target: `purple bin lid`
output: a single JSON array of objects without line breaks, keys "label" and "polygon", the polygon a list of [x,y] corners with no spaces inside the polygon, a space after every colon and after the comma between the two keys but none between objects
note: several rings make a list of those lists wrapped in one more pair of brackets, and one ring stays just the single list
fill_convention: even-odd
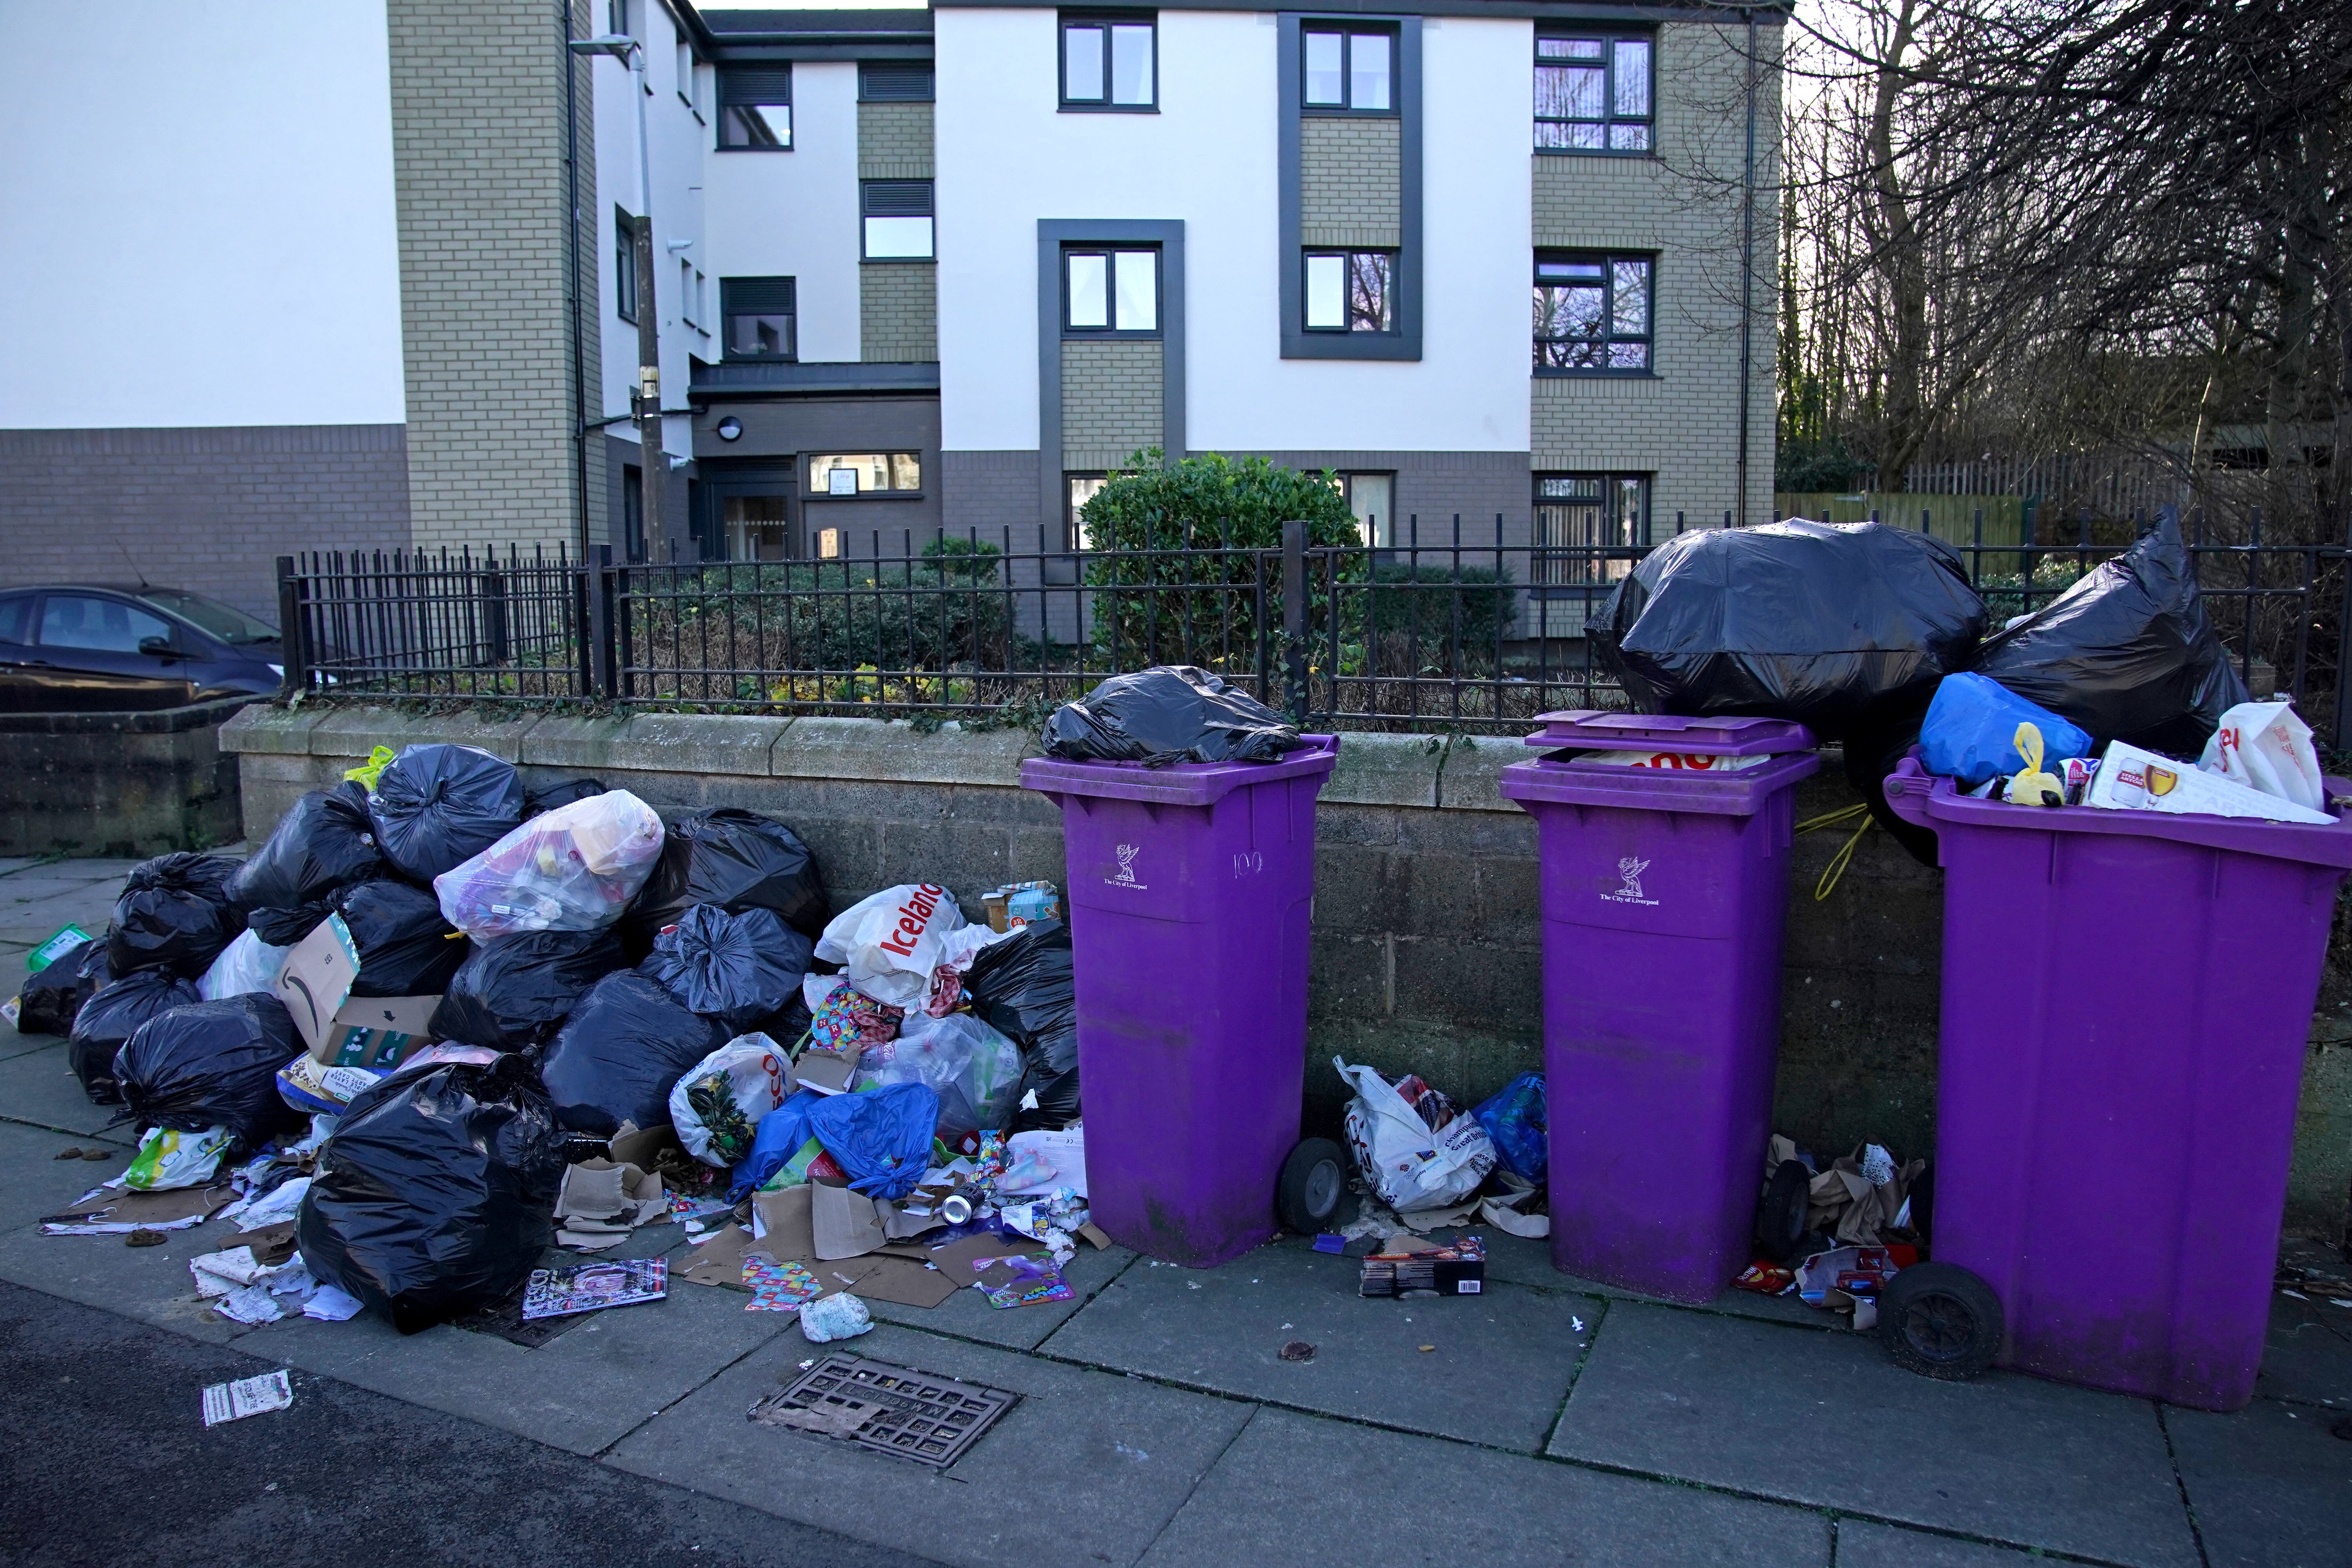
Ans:
[{"label": "purple bin lid", "polygon": [[1817,746],[1816,739],[1807,727],[1790,721],[1741,716],[1679,716],[1587,710],[1557,711],[1535,716],[1546,728],[1526,739],[1528,745],[1551,749],[1651,750],[1685,754],[1740,756],[1808,751]]}]

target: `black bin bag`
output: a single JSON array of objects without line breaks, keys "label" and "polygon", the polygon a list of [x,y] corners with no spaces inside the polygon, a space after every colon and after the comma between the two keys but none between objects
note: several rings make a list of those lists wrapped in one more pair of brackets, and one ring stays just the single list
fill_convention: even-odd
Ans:
[{"label": "black bin bag", "polygon": [[347,884],[387,874],[369,816],[366,789],[355,781],[347,781],[332,789],[310,792],[299,797],[260,847],[238,869],[228,884],[231,899],[247,910],[247,923],[261,941],[276,946],[292,946],[325,918],[329,896]]},{"label": "black bin bag", "polygon": [[524,817],[528,819],[576,802],[606,793],[606,787],[600,780],[583,777],[534,787],[525,786]]},{"label": "black bin bag", "polygon": [[676,925],[656,937],[654,953],[638,967],[691,1011],[721,1023],[731,1035],[751,1031],[791,1007],[812,961],[814,944],[807,936],[788,927],[773,911],[757,908],[734,916],[715,906],[700,905],[688,910]]},{"label": "black bin bag", "polygon": [[504,1055],[488,1066],[425,1062],[396,1072],[357,1095],[320,1152],[316,1173],[298,1211],[297,1243],[312,1276],[345,1290],[408,1334],[499,1300],[519,1289],[553,1238],[551,1215],[567,1149],[525,1059]]},{"label": "black bin bag", "polygon": [[118,1105],[124,1100],[114,1069],[119,1051],[142,1026],[167,1010],[196,1004],[203,1000],[194,983],[164,970],[142,970],[101,984],[78,1010],[69,1039],[69,1065],[93,1103]]},{"label": "black bin bag", "polygon": [[171,1008],[144,1023],[121,1047],[114,1068],[125,1101],[140,1125],[193,1131],[226,1125],[245,1151],[256,1150],[281,1132],[300,1131],[308,1118],[289,1107],[278,1092],[275,1074],[305,1049],[288,1008],[274,994],[248,994]]},{"label": "black bin bag", "polygon": [[1059,1129],[1080,1115],[1077,1042],[1075,1024],[1074,959],[1069,931],[1059,921],[1039,920],[981,951],[964,979],[964,998],[982,1021],[1014,1041],[1024,1058],[1023,1099],[1034,1091],[1038,1106],[1018,1112],[1016,1130]]},{"label": "black bin bag", "polygon": [[2102,563],[2028,619],[1986,640],[1975,670],[2082,727],[2099,747],[2113,740],[2176,756],[2197,756],[2228,709],[2252,697],[2205,613],[2194,568],[2172,508],[2160,511],[2157,528],[2120,556]]},{"label": "black bin bag", "polygon": [[1926,706],[1942,676],[1969,667],[1986,626],[1986,612],[1954,551],[1927,534],[1871,523],[1839,525],[1795,520],[1742,529],[1706,529],[1678,535],[1643,559],[1618,584],[1589,633],[1601,661],[1642,711],[1685,715],[1744,714],[1800,721],[1824,741],[1839,740],[1856,719],[1885,707]]},{"label": "black bin bag", "polygon": [[817,864],[808,847],[791,827],[764,815],[734,806],[689,813],[667,826],[661,856],[622,922],[633,955],[648,953],[659,931],[677,922],[695,905],[713,905],[733,914],[755,908],[771,910],[791,926],[813,938],[821,934],[832,913]]},{"label": "black bin bag", "polygon": [[574,1132],[610,1138],[626,1122],[641,1130],[669,1124],[668,1096],[678,1079],[731,1037],[729,1029],[686,1008],[659,984],[643,973],[625,972],[607,975],[586,993],[538,1057],[540,1072],[559,1125]]},{"label": "black bin bag", "polygon": [[1156,666],[1138,672],[1108,678],[1081,700],[1060,706],[1048,717],[1043,731],[1044,749],[1050,756],[1080,761],[1130,762],[1148,764],[1272,762],[1306,743],[1297,730],[1274,710],[1213,674],[1192,666]]},{"label": "black bin bag", "polygon": [[452,977],[427,1026],[435,1037],[504,1051],[521,1051],[549,1036],[595,980],[624,965],[619,938],[610,929],[587,932],[540,931],[522,933],[476,944]]},{"label": "black bin bag", "polygon": [[368,804],[381,852],[399,874],[423,885],[482,851],[521,823],[525,791],[514,766],[478,748],[437,743],[406,747],[381,773]]},{"label": "black bin bag", "polygon": [[97,938],[82,942],[26,979],[18,994],[19,1008],[16,1026],[20,1034],[69,1035],[75,1015],[89,992],[84,989],[82,971],[85,963],[94,952],[103,954],[103,942]]},{"label": "black bin bag", "polygon": [[444,919],[434,894],[404,882],[386,878],[344,887],[331,899],[331,909],[343,918],[361,964],[350,994],[365,997],[424,996],[443,994],[471,951],[471,944]]},{"label": "black bin bag", "polygon": [[240,863],[228,858],[181,852],[154,858],[132,868],[116,902],[107,941],[110,969],[118,977],[143,968],[163,968],[190,978],[200,976],[246,924],[244,914],[226,886]]}]

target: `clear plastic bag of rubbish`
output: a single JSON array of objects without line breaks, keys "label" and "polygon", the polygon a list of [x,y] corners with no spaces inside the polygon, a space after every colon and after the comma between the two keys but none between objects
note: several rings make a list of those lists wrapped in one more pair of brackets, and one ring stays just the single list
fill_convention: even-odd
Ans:
[{"label": "clear plastic bag of rubbish", "polygon": [[2015,741],[2020,724],[2032,724],[2041,737],[2044,764],[2089,754],[2093,739],[2074,724],[1983,676],[1964,671],[1946,678],[1937,688],[1921,727],[1919,739],[1924,764],[1931,773],[1951,777],[1970,789],[1996,776],[2018,773],[2026,762]]},{"label": "clear plastic bag of rubbish", "polygon": [[2310,728],[2294,710],[2290,701],[2281,700],[2265,703],[2242,703],[2226,711],[2200,759],[2200,767],[2311,810],[2325,810],[2325,786]]},{"label": "clear plastic bag of rubbish", "polygon": [[444,919],[476,941],[540,931],[590,931],[615,924],[644,885],[662,850],[664,832],[658,814],[628,791],[614,790],[574,801],[526,821],[483,851],[433,879]]},{"label": "clear plastic bag of rubbish", "polygon": [[436,742],[406,747],[381,773],[369,798],[369,813],[380,850],[398,873],[425,885],[500,840],[521,822],[525,795],[514,766],[478,748]]},{"label": "clear plastic bag of rubbish", "polygon": [[240,994],[272,993],[291,948],[266,944],[256,932],[248,929],[235,937],[196,983],[201,1000],[215,1001]]},{"label": "clear plastic bag of rubbish", "polygon": [[919,1082],[930,1087],[940,1100],[938,1135],[952,1143],[970,1131],[1007,1130],[1019,1102],[1024,1078],[1021,1051],[1010,1038],[970,1013],[959,1012],[936,1019],[917,1012],[906,1018],[897,1039],[866,1047],[851,1087],[856,1093],[897,1083]]},{"label": "clear plastic bag of rubbish", "polygon": [[786,1099],[787,1060],[785,1050],[766,1034],[753,1032],[732,1039],[683,1074],[670,1090],[668,1104],[671,1123],[686,1151],[708,1165],[730,1170],[751,1155],[760,1122]]},{"label": "clear plastic bag of rubbish", "polygon": [[1192,666],[1159,666],[1108,679],[1081,700],[1060,706],[1049,716],[1043,733],[1044,749],[1049,756],[1079,761],[1131,762],[1151,766],[1189,763],[1273,762],[1307,742],[1282,715],[1214,675]]},{"label": "clear plastic bag of rubbish", "polygon": [[2082,727],[2098,746],[2115,739],[2147,750],[2180,756],[2196,755],[2230,709],[2251,700],[2248,689],[2205,612],[2194,567],[2171,508],[2166,508],[2156,529],[2121,555],[2098,565],[2055,600],[1986,640],[1973,668],[1979,673]]},{"label": "clear plastic bag of rubbish", "polygon": [[1355,1091],[1344,1118],[1347,1135],[1360,1169],[1382,1201],[1399,1213],[1453,1206],[1473,1194],[1497,1162],[1493,1143],[1475,1115],[1456,1115],[1434,1132],[1399,1091],[1370,1066],[1351,1066],[1334,1057],[1334,1067]]},{"label": "clear plastic bag of rubbish", "polygon": [[924,1007],[933,995],[939,970],[968,971],[977,952],[999,936],[987,927],[969,927],[952,896],[941,886],[924,884],[895,887],[871,896],[834,918],[814,947],[814,957],[838,965],[858,993],[887,1005],[911,1010]]},{"label": "clear plastic bag of rubbish", "polygon": [[1886,706],[1918,710],[1942,677],[1968,666],[1986,626],[1986,610],[1954,551],[1927,534],[1873,523],[1842,525],[1793,520],[1754,527],[1697,530],[1676,536],[1647,556],[1617,585],[1591,631],[1595,654],[1643,711],[1686,715],[1745,714],[1800,721],[1823,740],[1840,739],[1855,721]]}]

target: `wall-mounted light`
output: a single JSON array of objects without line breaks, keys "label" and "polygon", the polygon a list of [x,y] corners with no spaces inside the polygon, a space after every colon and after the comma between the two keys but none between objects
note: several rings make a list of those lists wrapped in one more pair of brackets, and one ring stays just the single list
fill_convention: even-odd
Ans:
[{"label": "wall-mounted light", "polygon": [[625,61],[638,47],[635,39],[630,36],[614,34],[592,38],[568,40],[568,47],[572,52],[583,55],[604,54]]},{"label": "wall-mounted light", "polygon": [[730,442],[739,439],[742,433],[742,426],[739,419],[730,416],[720,419],[715,426],[715,432],[721,440]]}]

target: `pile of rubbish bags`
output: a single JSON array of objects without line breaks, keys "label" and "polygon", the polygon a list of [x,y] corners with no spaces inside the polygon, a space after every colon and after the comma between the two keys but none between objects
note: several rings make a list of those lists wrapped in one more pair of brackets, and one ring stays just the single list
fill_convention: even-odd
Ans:
[{"label": "pile of rubbish bags", "polygon": [[[1642,710],[1680,715],[1741,714],[1797,720],[1824,741],[1842,741],[1848,776],[1877,821],[1922,862],[1934,864],[1934,836],[1888,808],[1884,782],[1917,750],[1928,769],[1974,787],[2022,775],[2028,783],[2013,795],[2003,783],[1993,797],[2135,808],[2215,810],[2215,805],[2156,805],[2163,791],[2086,788],[2103,761],[2118,784],[2172,757],[2227,777],[2240,748],[2211,753],[2225,728],[2260,734],[2277,725],[2276,705],[2255,705],[2205,610],[2176,511],[2167,508],[2152,531],[2049,603],[1995,630],[1955,551],[1927,534],[1875,523],[1835,525],[1801,521],[1682,534],[1645,557],[1614,589],[1592,632],[1596,653]],[[2295,805],[2318,805],[2292,789],[2267,792]],[[2040,760],[2029,757],[2021,726],[2030,726]]]},{"label": "pile of rubbish bags", "polygon": [[[896,1242],[999,1235],[1029,1257],[1007,1301],[1048,1299],[1086,1216],[1070,942],[1049,883],[999,889],[977,924],[937,882],[893,887],[833,914],[815,858],[789,826],[751,811],[719,807],[666,820],[634,795],[585,779],[530,792],[512,765],[475,748],[436,744],[379,753],[336,786],[302,795],[248,859],[170,854],[131,872],[102,936],[60,932],[14,1005],[20,1031],[64,1034],[85,1090],[140,1127],[140,1153],[101,1193],[146,1195],[167,1226],[196,1223],[225,1204],[263,1241],[197,1260],[198,1289],[239,1321],[375,1310],[406,1331],[509,1302],[567,1299],[540,1266],[551,1242],[593,1252],[644,1224],[687,1220],[704,1239],[734,1223],[769,1251],[756,1205],[815,1188],[829,1227],[844,1205],[887,1205]],[[65,1234],[123,1227],[56,1215]]]}]

